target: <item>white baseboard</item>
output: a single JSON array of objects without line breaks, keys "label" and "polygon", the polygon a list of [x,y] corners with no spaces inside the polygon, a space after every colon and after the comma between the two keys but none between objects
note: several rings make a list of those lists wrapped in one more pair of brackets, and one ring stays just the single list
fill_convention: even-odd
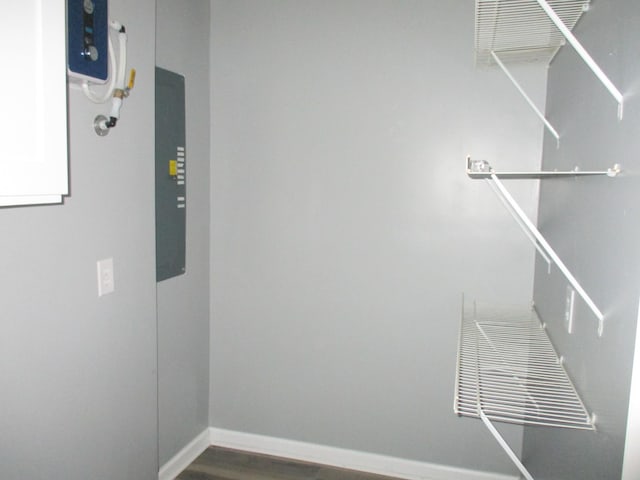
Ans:
[{"label": "white baseboard", "polygon": [[211,445],[210,438],[210,429],[206,429],[196,437],[173,457],[161,467],[158,476],[158,480],[173,480],[199,456],[203,452]]},{"label": "white baseboard", "polygon": [[380,455],[277,438],[239,432],[216,428],[209,428],[209,443],[213,445],[280,457],[356,470],[410,480],[517,480],[520,476],[489,473]]}]

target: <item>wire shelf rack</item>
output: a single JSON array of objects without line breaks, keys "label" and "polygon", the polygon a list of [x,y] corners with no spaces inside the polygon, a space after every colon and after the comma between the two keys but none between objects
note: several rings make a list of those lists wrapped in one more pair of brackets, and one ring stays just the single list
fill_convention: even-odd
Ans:
[{"label": "wire shelf rack", "polygon": [[480,313],[475,305],[471,309],[463,307],[461,326],[454,411],[460,415],[480,418],[482,412],[489,420],[527,425],[536,425],[591,430],[595,430],[592,419],[578,395],[534,310],[530,308],[514,308],[488,309]]},{"label": "wire shelf rack", "polygon": [[[537,0],[476,0],[475,50],[477,66],[496,64],[490,52],[496,52],[504,63],[540,61],[548,63],[560,47],[565,44],[565,37],[541,7]],[[571,30],[575,25],[584,11],[588,10],[589,0],[548,0],[548,3],[565,25]]]},{"label": "wire shelf rack", "polygon": [[480,418],[502,448],[510,458],[526,480],[534,479],[492,422],[496,421],[508,423],[587,430],[595,430],[594,417],[589,414],[567,374],[544,328],[533,308],[495,308],[478,310],[475,303],[471,309],[465,306],[463,298],[454,405],[454,411],[461,416]]},{"label": "wire shelf rack", "polygon": [[505,63],[540,62],[549,63],[561,47],[568,42],[618,103],[618,120],[623,118],[624,96],[571,32],[583,13],[589,10],[589,0],[476,0],[475,31],[475,66],[485,66],[498,65],[545,124],[546,128],[553,134],[559,144],[560,135],[546,119],[540,110],[529,97],[506,67]]}]

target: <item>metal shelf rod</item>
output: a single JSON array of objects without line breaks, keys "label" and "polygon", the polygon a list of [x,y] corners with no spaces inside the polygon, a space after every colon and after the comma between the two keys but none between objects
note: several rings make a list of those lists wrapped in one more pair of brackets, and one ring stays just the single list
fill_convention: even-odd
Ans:
[{"label": "metal shelf rod", "polygon": [[527,94],[503,63],[499,58],[497,54],[492,50],[491,55],[495,61],[532,109],[544,124],[548,131],[555,137],[557,146],[559,148],[559,134]]},{"label": "metal shelf rod", "polygon": [[470,156],[467,156],[466,174],[473,179],[490,179],[492,173],[503,179],[538,179],[558,177],[598,176],[603,176],[616,177],[621,171],[621,165],[615,164],[610,168],[606,170],[580,171],[577,166],[574,170],[566,171],[495,171],[486,160],[472,160]]},{"label": "metal shelf rod", "polygon": [[570,44],[571,44],[578,54],[611,94],[618,103],[618,118],[622,120],[623,112],[623,95],[615,86],[573,34],[556,13],[546,0],[536,0],[551,20],[561,32]]}]

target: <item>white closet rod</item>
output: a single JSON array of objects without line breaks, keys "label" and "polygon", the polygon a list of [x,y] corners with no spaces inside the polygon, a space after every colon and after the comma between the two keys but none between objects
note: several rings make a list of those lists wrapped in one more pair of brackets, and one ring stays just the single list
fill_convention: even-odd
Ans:
[{"label": "white closet rod", "polygon": [[497,190],[510,206],[520,219],[519,225],[523,225],[535,238],[563,274],[567,280],[578,294],[579,294],[598,320],[598,335],[601,336],[603,332],[604,322],[604,315],[583,288],[543,236],[530,220],[515,200],[507,190],[496,174],[491,171],[490,178],[497,188]]},{"label": "white closet rod", "polygon": [[575,166],[574,170],[562,171],[555,170],[539,171],[495,171],[487,160],[475,160],[468,156],[466,158],[466,172],[469,177],[473,179],[488,179],[493,172],[500,178],[505,179],[536,179],[556,177],[600,176],[605,175],[611,177],[617,176],[621,171],[621,165],[615,164],[610,168],[606,170],[591,171],[591,170],[584,171],[580,170]]},{"label": "white closet rod", "polygon": [[587,65],[607,89],[618,103],[618,118],[622,120],[623,112],[623,95],[615,86],[580,43],[570,30],[563,22],[546,0],[536,0],[548,16]]},{"label": "white closet rod", "polygon": [[492,50],[491,55],[495,61],[523,97],[536,114],[542,121],[548,130],[556,139],[557,146],[559,147],[559,134],[546,118],[540,110],[526,93],[499,58],[497,54]]}]

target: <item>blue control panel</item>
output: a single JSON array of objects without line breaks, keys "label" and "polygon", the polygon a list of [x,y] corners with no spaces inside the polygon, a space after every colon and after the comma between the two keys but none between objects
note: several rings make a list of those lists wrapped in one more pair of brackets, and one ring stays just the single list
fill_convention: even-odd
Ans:
[{"label": "blue control panel", "polygon": [[109,33],[108,18],[108,0],[67,0],[67,8],[68,70],[69,76],[98,83],[105,83],[108,77],[108,37]]}]

